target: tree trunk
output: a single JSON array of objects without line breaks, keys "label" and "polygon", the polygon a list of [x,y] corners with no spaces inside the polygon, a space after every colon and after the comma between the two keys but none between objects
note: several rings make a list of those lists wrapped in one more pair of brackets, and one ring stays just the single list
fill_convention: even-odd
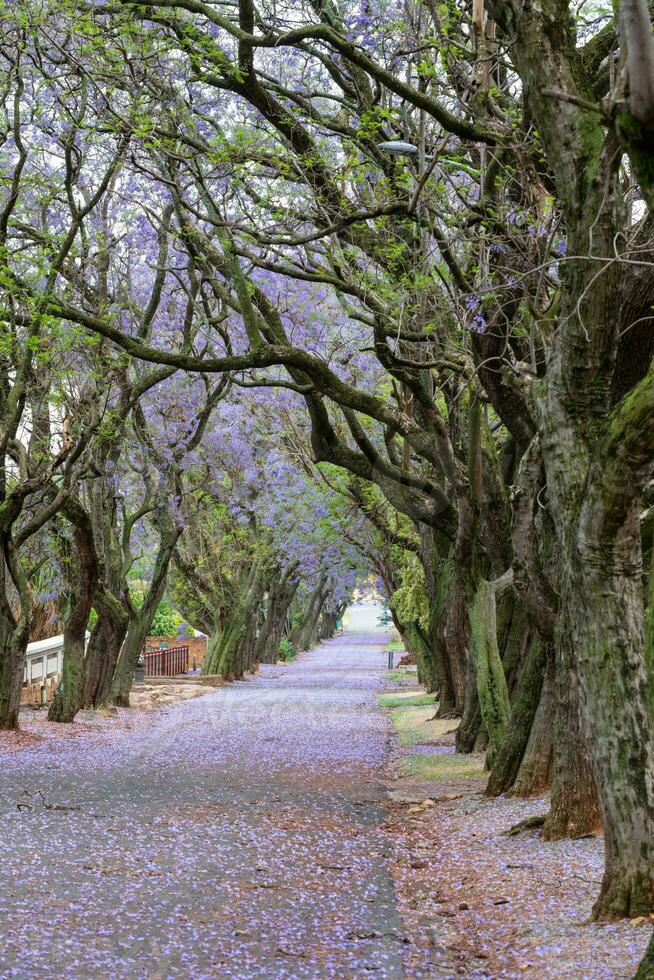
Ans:
[{"label": "tree trunk", "polygon": [[267,662],[267,653],[272,634],[281,616],[281,598],[284,590],[283,583],[269,585],[268,594],[266,598],[266,603],[265,614],[262,626],[257,638],[257,658],[259,662]]},{"label": "tree trunk", "polygon": [[247,586],[236,599],[233,609],[228,616],[223,629],[207,653],[203,667],[203,673],[219,674],[226,680],[233,680],[242,678],[244,671],[244,645],[252,619],[256,616],[256,610],[261,598],[262,571],[258,563],[254,563],[250,571]]},{"label": "tree trunk", "polygon": [[[510,794],[521,797],[529,797],[545,792],[550,788],[552,781],[554,738],[552,720],[556,715],[555,666],[555,658],[553,645],[535,636],[534,644],[546,644],[544,652],[544,666],[540,688],[540,694],[522,758],[513,783],[509,788]],[[525,687],[529,687],[531,682],[535,688],[538,682],[536,676],[525,678]]]},{"label": "tree trunk", "polygon": [[99,617],[88,644],[87,653],[82,705],[100,707],[108,702],[111,682],[124,640],[127,633],[129,618],[127,613],[114,598],[109,596],[103,590],[101,599],[96,595],[94,602]]},{"label": "tree trunk", "polygon": [[[600,921],[654,912],[654,743],[650,710],[650,687],[646,669],[643,618],[644,613],[640,527],[640,492],[631,460],[638,457],[638,446],[616,422],[607,436],[609,446],[616,442],[612,455],[602,448],[589,463],[589,449],[561,423],[555,433],[548,429],[542,445],[560,550],[560,593],[571,644],[565,671],[575,691],[578,680],[583,726],[600,802],[605,836],[605,871],[601,892],[592,915]],[[630,418],[638,413],[637,399],[633,406],[629,395],[623,412]],[[561,739],[557,737],[556,787]]]},{"label": "tree trunk", "polygon": [[240,666],[241,676],[246,672],[254,670],[258,666],[257,651],[257,633],[259,626],[259,618],[258,613],[261,611],[257,609],[254,614],[250,616],[241,650],[240,659]]},{"label": "tree trunk", "polygon": [[318,639],[321,641],[333,637],[336,629],[336,624],[338,617],[337,613],[330,611],[327,612],[323,611],[320,620],[318,632]]},{"label": "tree trunk", "polygon": [[519,674],[513,699],[511,720],[496,753],[486,790],[487,795],[493,797],[498,796],[509,791],[515,782],[526,751],[540,699],[547,652],[541,637],[534,632],[529,643],[525,661]]},{"label": "tree trunk", "polygon": [[320,599],[315,612],[312,623],[308,629],[305,641],[305,645],[300,648],[310,650],[319,642],[319,625],[321,618],[324,605],[327,600],[327,594],[323,594]]},{"label": "tree trunk", "polygon": [[19,726],[19,715],[22,685],[25,666],[25,658],[29,635],[28,625],[18,623],[13,625],[9,623],[2,623],[2,636],[0,650],[0,730],[17,730]]},{"label": "tree trunk", "polygon": [[631,531],[615,541],[613,548],[636,566],[630,571],[620,571],[606,554],[600,562],[586,561],[570,571],[569,602],[583,694],[582,703],[602,808],[605,832],[605,872],[600,895],[594,909],[594,918],[605,919],[651,914],[654,910],[654,748],[652,740],[652,721],[649,711],[649,689],[644,662],[643,637],[643,599],[638,555],[640,544],[638,510],[634,509],[631,519]]},{"label": "tree trunk", "polygon": [[266,663],[275,663],[279,657],[279,646],[284,630],[289,609],[298,587],[297,583],[286,584],[284,589],[275,596],[274,603],[267,618],[264,636],[259,640],[260,646],[259,661]]},{"label": "tree trunk", "polygon": [[551,807],[543,829],[543,838],[550,840],[581,837],[601,831],[602,823],[595,783],[581,723],[578,686],[569,638],[561,622],[557,629],[555,667],[555,682],[556,702],[554,744],[554,767],[551,798]]},{"label": "tree trunk", "polygon": [[587,559],[567,568],[569,601],[583,696],[582,702],[604,819],[605,837],[605,870],[601,891],[592,915],[602,920],[650,914],[654,909],[654,753],[649,697],[649,680],[645,670],[643,624],[643,602],[639,556],[640,542],[639,507],[633,507],[626,526],[612,544],[612,556],[605,552],[599,560]]},{"label": "tree trunk", "polygon": [[636,974],[633,980],[654,980],[654,933],[653,933],[645,954],[639,966]]},{"label": "tree trunk", "polygon": [[14,565],[12,578],[19,591],[20,603],[18,615],[14,615],[7,599],[6,565],[4,556],[0,553],[0,730],[17,730],[19,726],[19,715],[22,685],[25,666],[26,651],[29,639],[29,629],[33,604],[31,589],[15,558],[10,558],[7,551],[7,561],[12,561]]},{"label": "tree trunk", "polygon": [[129,695],[133,684],[137,661],[145,645],[156,612],[165,590],[170,562],[182,529],[175,527],[162,533],[152,576],[137,617],[130,621],[126,638],[119,655],[108,692],[108,701],[114,705],[129,707]]},{"label": "tree trunk", "polygon": [[520,596],[516,594],[514,587],[499,591],[496,597],[497,641],[507,687],[512,704],[515,689],[527,655],[534,631],[529,621],[527,608]]},{"label": "tree trunk", "polygon": [[310,649],[313,630],[323,604],[326,598],[326,593],[324,592],[325,582],[325,577],[323,577],[314,591],[311,595],[308,602],[303,610],[301,619],[292,633],[291,640],[296,649],[303,650]]},{"label": "tree trunk", "polygon": [[247,621],[242,606],[239,602],[236,607],[228,617],[223,629],[217,637],[211,651],[211,658],[206,672],[210,674],[219,674],[227,681],[238,679],[243,676],[239,668],[239,655],[247,627]]},{"label": "tree trunk", "polygon": [[417,623],[411,623],[401,628],[400,632],[403,637],[405,645],[408,651],[415,654],[417,664],[419,681],[424,684],[428,693],[435,693],[438,689],[438,680],[436,659],[429,643],[428,638]]},{"label": "tree trunk", "polygon": [[454,699],[454,711],[456,715],[462,715],[464,710],[469,672],[468,652],[470,640],[470,622],[468,610],[474,591],[467,569],[455,567],[444,598],[444,609],[442,617],[441,632],[444,650],[449,666]]},{"label": "tree trunk", "polygon": [[80,631],[75,629],[70,623],[66,622],[64,632],[63,665],[61,682],[56,691],[48,712],[48,721],[64,723],[72,723],[81,707],[84,681],[84,666],[86,647],[86,622]]},{"label": "tree trunk", "polygon": [[463,754],[468,754],[473,752],[483,724],[482,714],[476,676],[476,671],[473,653],[469,646],[467,654],[467,677],[464,694],[464,703],[460,723],[456,731],[455,740],[455,752]]},{"label": "tree trunk", "polygon": [[[492,765],[511,717],[509,694],[497,640],[496,592],[507,587],[501,579],[490,583],[481,579],[470,611],[471,629],[469,652],[471,675],[469,685],[476,686],[481,717],[489,741],[487,764]],[[468,690],[466,698],[471,698]]]},{"label": "tree trunk", "polygon": [[436,674],[439,699],[437,714],[439,718],[455,717],[462,712],[463,703],[457,713],[455,689],[455,677],[451,661],[446,620],[446,612],[450,588],[453,580],[453,564],[451,558],[444,559],[437,545],[433,529],[420,524],[420,559],[424,570],[425,584],[429,605],[428,644],[434,655],[434,670]]},{"label": "tree trunk", "polygon": [[91,525],[86,513],[80,506],[69,517],[74,521],[73,538],[77,558],[76,581],[71,583],[71,593],[69,601],[69,610],[64,627],[64,639],[62,680],[49,710],[48,719],[55,722],[72,723],[82,704],[85,678],[86,632],[98,576],[98,568]]},{"label": "tree trunk", "polygon": [[221,636],[226,624],[226,622],[221,615],[221,621],[215,625],[214,629],[210,632],[205,653],[201,667],[201,675],[209,675],[215,673],[215,667],[217,664],[217,651]]}]

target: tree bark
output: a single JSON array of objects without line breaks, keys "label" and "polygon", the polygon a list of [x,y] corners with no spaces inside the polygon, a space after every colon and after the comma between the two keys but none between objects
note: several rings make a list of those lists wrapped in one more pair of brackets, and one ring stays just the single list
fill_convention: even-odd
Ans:
[{"label": "tree bark", "polygon": [[[557,722],[555,781],[550,829],[557,827],[558,779],[575,765],[561,756],[569,745],[578,753],[578,770],[588,788],[587,767],[581,748],[586,741],[600,802],[606,841],[605,878],[593,915],[600,920],[654,912],[654,745],[643,645],[642,574],[638,517],[641,493],[651,476],[654,451],[654,378],[646,359],[640,375],[622,401],[612,408],[612,389],[622,332],[620,296],[624,281],[632,275],[615,262],[615,244],[628,224],[619,185],[620,145],[601,117],[582,108],[593,92],[582,69],[567,5],[499,4],[497,12],[501,28],[514,39],[513,56],[522,81],[525,101],[540,136],[565,223],[570,257],[562,277],[558,319],[545,374],[529,384],[543,454],[549,511],[555,525],[560,559],[557,682],[559,708],[565,705],[563,685],[570,681],[568,703],[568,727],[563,742],[563,710]],[[572,97],[553,100],[543,81]],[[579,815],[589,822],[594,806],[589,798]],[[577,736],[578,716],[576,700],[580,703],[584,738]],[[651,61],[652,39],[647,37],[647,62]],[[566,621],[568,648],[559,621]]]},{"label": "tree bark", "polygon": [[438,680],[436,660],[434,653],[429,643],[428,638],[417,623],[410,623],[398,630],[404,641],[407,651],[415,654],[419,681],[424,684],[428,693],[438,692]]},{"label": "tree bark", "polygon": [[102,589],[96,592],[94,606],[98,615],[98,621],[92,632],[87,649],[86,666],[82,702],[82,706],[101,706],[107,704],[111,682],[129,624],[129,617],[127,612],[115,598]]},{"label": "tree bark", "polygon": [[[460,716],[464,706],[465,679],[462,687],[458,681],[461,668],[467,671],[467,654],[463,650],[463,663],[452,664],[450,639],[447,622],[447,605],[454,578],[453,563],[451,557],[443,558],[441,550],[438,546],[433,529],[420,524],[420,559],[424,570],[425,586],[429,602],[428,644],[434,654],[435,668],[439,698],[437,714],[439,718],[448,718]],[[458,706],[456,694],[457,690],[462,694]]]},{"label": "tree bark", "polygon": [[226,680],[242,679],[244,671],[244,647],[251,621],[255,616],[260,599],[263,575],[259,563],[255,562],[250,569],[247,586],[236,599],[234,606],[228,616],[223,629],[205,658],[206,668],[203,664],[203,673],[219,674]]},{"label": "tree bark", "polygon": [[308,650],[311,645],[312,634],[326,596],[324,591],[326,579],[324,575],[303,609],[301,618],[291,635],[291,641],[297,650]]},{"label": "tree bark", "polygon": [[[29,639],[29,629],[33,602],[31,589],[16,559],[12,554],[10,542],[5,542],[3,551],[0,555],[0,730],[17,730],[19,726],[19,713],[26,652]],[[17,616],[13,613],[7,598],[7,587],[6,574],[11,562],[13,566],[11,578],[18,589],[20,603]]]},{"label": "tree bark", "polygon": [[596,787],[581,722],[578,683],[569,637],[560,623],[556,643],[555,676],[556,705],[554,743],[554,766],[550,810],[543,829],[543,839],[552,840],[581,837],[601,832],[602,824]]},{"label": "tree bark", "polygon": [[[533,707],[535,711],[530,727],[525,723],[524,730],[528,736],[522,757],[519,761],[512,784],[508,784],[509,775],[507,772],[507,792],[518,797],[529,797],[543,793],[550,788],[552,780],[554,742],[552,720],[555,716],[556,708],[555,675],[555,658],[553,644],[544,642],[537,634],[533,641],[535,648],[535,662],[530,666],[528,674],[525,678],[525,694],[530,703],[526,707],[527,714]],[[536,695],[537,686],[540,690],[540,696]]]},{"label": "tree bark", "polygon": [[0,730],[17,730],[19,726],[19,713],[26,652],[29,636],[29,629],[27,623],[4,621],[0,629]]},{"label": "tree bark", "polygon": [[654,933],[653,933],[644,956],[635,975],[634,980],[654,980]]},{"label": "tree bark", "polygon": [[73,534],[74,549],[77,556],[76,582],[72,583],[68,615],[65,622],[64,635],[62,682],[49,709],[48,720],[57,722],[71,723],[82,705],[85,677],[86,633],[98,577],[98,567],[91,525],[86,513],[81,506],[68,515],[74,521]]},{"label": "tree bark", "polygon": [[[642,565],[639,515],[641,486],[651,468],[649,444],[652,425],[646,426],[654,381],[645,378],[616,408],[590,445],[558,401],[558,394],[549,390],[549,413],[541,412],[543,451],[560,552],[560,594],[572,648],[564,671],[579,685],[583,725],[601,805],[604,828],[606,861],[601,892],[593,912],[595,919],[608,920],[630,915],[648,914],[654,910],[654,745],[650,707],[650,688],[646,670],[643,619]],[[559,767],[555,766],[555,788]],[[557,764],[560,741],[557,737]]]},{"label": "tree bark", "polygon": [[166,532],[162,531],[154,569],[138,615],[130,621],[125,641],[120,652],[107,694],[107,701],[118,706],[129,707],[129,696],[133,683],[137,662],[146,642],[156,612],[165,590],[170,562],[182,529],[176,526],[170,526]]},{"label": "tree bark", "polygon": [[282,595],[276,597],[274,608],[270,611],[268,619],[270,623],[265,640],[265,646],[261,646],[260,662],[275,663],[279,657],[279,645],[283,635],[289,610],[299,584],[295,581],[285,587]]},{"label": "tree bark", "polygon": [[490,583],[481,579],[470,611],[471,627],[469,654],[472,667],[469,686],[476,687],[481,717],[488,739],[487,764],[491,767],[511,718],[509,694],[497,640],[496,591],[505,587],[501,579]]}]

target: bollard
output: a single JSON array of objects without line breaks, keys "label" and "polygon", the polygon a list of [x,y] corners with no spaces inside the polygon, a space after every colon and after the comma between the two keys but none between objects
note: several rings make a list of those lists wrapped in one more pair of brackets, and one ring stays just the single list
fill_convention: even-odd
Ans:
[{"label": "bollard", "polygon": [[389,649],[388,652],[388,669],[391,670],[393,669],[393,662],[394,658],[393,651]]},{"label": "bollard", "polygon": [[42,684],[40,688],[40,701],[41,705],[45,705],[47,702],[47,688],[45,684]]},{"label": "bollard", "polygon": [[143,684],[145,676],[145,660],[142,654],[137,661],[135,669],[134,682],[136,684]]}]

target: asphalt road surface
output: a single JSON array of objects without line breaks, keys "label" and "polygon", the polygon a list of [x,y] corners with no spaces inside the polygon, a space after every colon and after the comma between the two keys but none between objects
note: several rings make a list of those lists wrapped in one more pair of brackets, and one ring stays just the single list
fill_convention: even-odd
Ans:
[{"label": "asphalt road surface", "polygon": [[[402,930],[396,912],[383,835],[380,776],[388,748],[388,725],[376,702],[385,679],[384,634],[350,630],[289,665],[263,667],[258,676],[149,715],[142,712],[94,734],[41,743],[0,758],[0,809],[3,840],[0,879],[0,977],[258,978],[401,977]],[[19,807],[27,789],[32,809]],[[352,625],[365,621],[365,611],[352,616]]]}]

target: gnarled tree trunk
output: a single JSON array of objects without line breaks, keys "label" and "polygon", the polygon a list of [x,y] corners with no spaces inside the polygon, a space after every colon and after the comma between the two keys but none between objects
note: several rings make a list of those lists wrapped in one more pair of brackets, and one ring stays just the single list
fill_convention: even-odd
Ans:
[{"label": "gnarled tree trunk", "polygon": [[129,615],[115,597],[110,595],[103,589],[98,589],[94,599],[94,605],[98,615],[98,621],[92,632],[87,649],[86,664],[82,702],[82,706],[101,706],[107,703],[111,682],[129,624]]},{"label": "gnarled tree trunk", "polygon": [[77,557],[76,581],[71,583],[68,614],[65,621],[64,636],[62,680],[49,710],[48,719],[56,722],[71,723],[82,705],[85,679],[86,633],[98,577],[98,568],[91,525],[84,508],[74,506],[71,500],[68,505],[68,516],[74,523],[73,540]]},{"label": "gnarled tree trunk", "polygon": [[[32,591],[16,557],[12,553],[11,542],[5,541],[0,556],[0,729],[9,730],[18,729],[21,694],[33,599]],[[20,603],[16,616],[12,610],[7,597],[7,586],[6,575],[10,562],[12,566],[12,579],[18,590]]]},{"label": "gnarled tree trunk", "polygon": [[[547,648],[538,633],[533,632],[522,669],[519,674],[512,702],[512,716],[496,754],[486,790],[486,795],[495,796],[509,792],[515,784],[524,761],[526,771],[532,771],[537,767],[541,744],[536,732],[540,729],[535,720],[539,710],[548,655]],[[532,736],[534,740],[534,754],[527,752]],[[553,654],[551,654],[552,662],[551,672],[553,677]],[[547,723],[551,728],[551,718],[547,718]]]},{"label": "gnarled tree trunk", "polygon": [[240,679],[245,671],[244,658],[245,651],[244,646],[261,598],[263,579],[263,572],[259,563],[255,562],[251,567],[246,587],[236,597],[234,605],[226,619],[224,627],[215,641],[209,648],[201,672],[209,674],[219,674],[226,680]]},{"label": "gnarled tree trunk", "polygon": [[551,840],[580,837],[599,832],[602,824],[596,788],[584,733],[581,722],[578,685],[569,639],[560,623],[556,640],[555,677],[555,689],[556,703],[554,737],[554,762],[550,811],[546,819],[543,831],[544,838]]},{"label": "gnarled tree trunk", "polygon": [[180,527],[171,525],[162,531],[154,569],[141,607],[137,616],[132,618],[129,624],[125,641],[120,651],[107,694],[107,700],[114,705],[129,707],[129,695],[134,679],[137,662],[146,642],[155,615],[164,593],[171,559],[182,530]]}]

